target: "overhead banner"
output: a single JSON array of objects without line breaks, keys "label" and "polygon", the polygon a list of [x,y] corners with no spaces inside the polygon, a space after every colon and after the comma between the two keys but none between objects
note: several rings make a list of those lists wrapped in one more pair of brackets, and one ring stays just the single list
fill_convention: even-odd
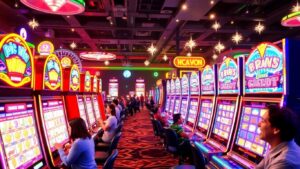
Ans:
[{"label": "overhead banner", "polygon": [[188,57],[182,56],[178,56],[174,58],[173,63],[175,67],[180,68],[203,68],[205,65],[205,59],[202,57]]}]

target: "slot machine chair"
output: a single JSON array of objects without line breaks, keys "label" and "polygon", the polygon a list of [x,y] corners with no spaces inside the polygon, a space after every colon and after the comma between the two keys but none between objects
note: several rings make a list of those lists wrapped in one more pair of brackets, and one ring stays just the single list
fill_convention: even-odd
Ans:
[{"label": "slot machine chair", "polygon": [[116,149],[117,149],[118,143],[122,134],[121,132],[120,132],[116,134],[112,140],[110,145],[108,149],[108,151],[101,151],[97,150],[97,147],[95,147],[96,151],[95,154],[95,158],[97,165],[99,164],[103,164],[112,153],[113,150]]},{"label": "slot machine chair", "polygon": [[111,154],[107,159],[103,165],[103,169],[113,169],[114,164],[115,160],[118,155],[118,150],[116,149],[114,149]]},{"label": "slot machine chair", "polygon": [[170,153],[174,155],[175,157],[178,156],[179,160],[178,158],[178,163],[181,164],[183,162],[183,158],[182,153],[179,148],[178,138],[177,135],[173,129],[169,128],[168,128],[166,129],[165,130],[165,134],[166,142],[165,140],[166,146],[166,150]]}]

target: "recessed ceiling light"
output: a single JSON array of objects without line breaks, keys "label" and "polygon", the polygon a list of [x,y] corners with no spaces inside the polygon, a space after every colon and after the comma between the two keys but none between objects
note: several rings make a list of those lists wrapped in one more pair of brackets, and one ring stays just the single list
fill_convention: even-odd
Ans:
[{"label": "recessed ceiling light", "polygon": [[210,3],[212,5],[215,3],[214,0],[211,0]]},{"label": "recessed ceiling light", "polygon": [[73,28],[71,28],[71,31],[74,32],[76,30]]},{"label": "recessed ceiling light", "polygon": [[212,26],[212,27],[215,31],[219,31],[217,30],[222,27],[221,26],[219,23],[219,22],[215,21],[215,22]]},{"label": "recessed ceiling light", "polygon": [[187,11],[187,7],[188,8],[186,3],[184,3],[181,7],[181,9],[185,11],[186,9]]},{"label": "recessed ceiling light", "polygon": [[234,24],[234,21],[232,19],[230,23],[233,24]]},{"label": "recessed ceiling light", "polygon": [[213,13],[209,15],[209,19],[211,19],[211,20],[216,18],[216,15]]},{"label": "recessed ceiling light", "polygon": [[176,22],[179,22],[179,19],[176,19]]}]

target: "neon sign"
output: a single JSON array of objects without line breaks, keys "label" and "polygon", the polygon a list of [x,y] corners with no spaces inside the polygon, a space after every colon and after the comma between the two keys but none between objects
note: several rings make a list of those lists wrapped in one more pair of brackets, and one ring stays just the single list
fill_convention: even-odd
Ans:
[{"label": "neon sign", "polygon": [[233,59],[229,58],[226,58],[222,63],[220,66],[218,74],[218,83],[219,85],[218,90],[220,94],[229,93],[238,93],[238,67],[236,63]]},{"label": "neon sign", "polygon": [[97,92],[97,76],[94,76],[93,81],[93,92]]},{"label": "neon sign", "polygon": [[59,88],[60,86],[62,89],[62,68],[59,60],[57,56],[53,54],[50,54],[46,60],[44,68],[44,84],[43,88],[44,90],[46,86],[48,88],[51,90],[55,90]]},{"label": "neon sign", "polygon": [[180,95],[181,94],[181,90],[180,79],[177,77],[175,81],[175,93],[176,95]]},{"label": "neon sign", "polygon": [[75,64],[71,67],[70,84],[70,90],[75,91],[77,91],[79,89],[80,85],[80,74],[78,66]]},{"label": "neon sign", "polygon": [[195,94],[199,94],[200,92],[199,80],[199,76],[197,72],[192,72],[191,76],[190,77],[190,93],[191,95]]},{"label": "neon sign", "polygon": [[201,68],[205,66],[205,59],[202,57],[188,57],[178,56],[174,58],[173,63],[175,67],[180,68]]},{"label": "neon sign", "polygon": [[39,44],[37,49],[39,54],[43,56],[46,56],[54,52],[54,48],[53,44],[49,41],[41,41],[43,42],[39,42],[41,43]]},{"label": "neon sign", "polygon": [[182,95],[188,95],[189,89],[189,83],[188,78],[186,74],[184,74],[181,79],[181,83]]},{"label": "neon sign", "polygon": [[246,93],[282,93],[284,84],[283,69],[283,56],[282,52],[279,48],[274,45],[270,43],[262,43],[255,48],[250,54],[245,64],[245,85],[244,85]]},{"label": "neon sign", "polygon": [[215,77],[214,72],[211,66],[207,65],[204,69],[201,75],[201,86],[202,94],[214,94],[215,88]]},{"label": "neon sign", "polygon": [[65,68],[70,67],[72,63],[71,59],[68,57],[66,56],[62,58],[61,61],[62,67]]},{"label": "neon sign", "polygon": [[19,87],[31,82],[34,76],[32,72],[33,68],[33,59],[31,51],[26,42],[22,37],[16,34],[9,34],[1,38],[0,45],[0,79],[2,80],[9,85],[15,87]]},{"label": "neon sign", "polygon": [[99,79],[99,86],[98,90],[99,88],[99,93],[103,92],[102,91],[102,79]]},{"label": "neon sign", "polygon": [[91,77],[89,71],[86,71],[84,85],[85,87],[84,88],[85,92],[87,92],[91,91]]}]

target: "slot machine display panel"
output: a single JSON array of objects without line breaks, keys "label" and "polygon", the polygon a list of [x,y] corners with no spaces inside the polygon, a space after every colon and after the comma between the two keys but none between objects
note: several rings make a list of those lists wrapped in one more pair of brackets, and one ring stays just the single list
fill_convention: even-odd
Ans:
[{"label": "slot machine display panel", "polygon": [[180,113],[179,109],[180,111],[180,97],[177,96],[175,99],[174,113],[175,114],[179,114]]},{"label": "slot machine display panel", "polygon": [[165,111],[168,112],[169,112],[170,103],[170,99],[171,100],[169,96],[168,95],[166,102]]},{"label": "slot machine display panel", "polygon": [[210,138],[217,141],[218,142],[223,146],[226,147],[228,143],[229,137],[230,139],[230,134],[232,130],[234,125],[235,109],[236,101],[230,100],[218,100],[217,107],[216,115],[215,117],[213,126]]},{"label": "slot machine display panel", "polygon": [[85,110],[85,108],[83,96],[78,95],[77,98],[78,105],[79,109],[80,117],[86,122],[87,128],[88,126],[89,128],[88,123],[87,119],[88,121],[87,116]]},{"label": "slot machine display panel", "polygon": [[93,126],[94,125],[96,121],[95,117],[92,103],[92,99],[91,96],[85,96],[84,99],[85,97],[85,102],[87,114],[88,118],[89,126]]},{"label": "slot machine display panel", "polygon": [[43,156],[41,149],[41,142],[40,142],[36,126],[36,122],[34,116],[34,105],[33,101],[17,101],[15,102],[3,103],[2,101],[0,104],[0,132],[1,130],[0,138],[1,136],[0,143],[1,143],[0,154],[1,159],[4,160],[4,165],[8,166],[9,169],[17,169],[28,168],[32,167],[38,163],[43,166],[42,162]]},{"label": "slot machine display panel", "polygon": [[93,105],[93,106],[95,113],[95,115],[96,119],[100,119],[101,117],[99,107],[97,96],[92,96],[93,102],[92,101]]},{"label": "slot machine display panel", "polygon": [[172,115],[174,112],[175,98],[175,96],[174,96],[172,97],[171,97],[170,101],[169,114],[170,115]]},{"label": "slot machine display panel", "polygon": [[195,123],[198,110],[198,106],[199,100],[198,98],[192,98],[190,99],[189,110],[187,120],[187,125],[191,126],[193,129],[193,127]]},{"label": "slot machine display panel", "polygon": [[185,121],[187,113],[188,107],[188,98],[187,97],[183,97],[181,101],[181,110],[180,108],[181,112],[180,110],[181,116],[181,118]]},{"label": "slot machine display panel", "polygon": [[67,121],[65,115],[63,103],[63,99],[48,100],[45,98],[43,98],[42,103],[42,108],[43,124],[45,128],[46,136],[49,145],[52,153],[56,150],[54,146],[55,143],[60,143],[64,144],[68,142],[69,142],[69,137],[67,125]]},{"label": "slot machine display panel", "polygon": [[198,122],[197,126],[197,130],[201,132],[204,136],[208,135],[208,133],[212,119],[213,113],[213,100],[211,99],[202,99],[201,102],[200,113]]}]

